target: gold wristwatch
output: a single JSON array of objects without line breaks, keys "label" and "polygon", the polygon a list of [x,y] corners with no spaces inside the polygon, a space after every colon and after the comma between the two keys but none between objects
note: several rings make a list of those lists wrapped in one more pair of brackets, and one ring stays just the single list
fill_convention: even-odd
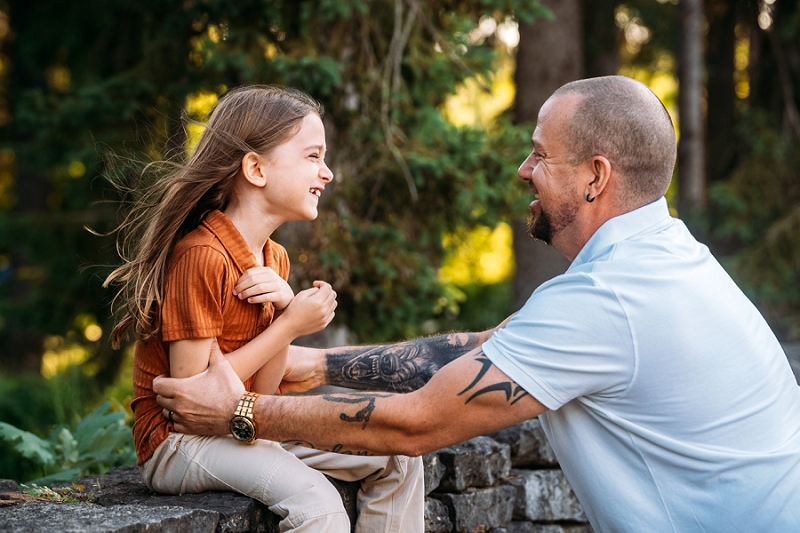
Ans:
[{"label": "gold wristwatch", "polygon": [[235,439],[243,443],[252,444],[257,441],[257,428],[253,416],[253,409],[256,399],[261,395],[253,392],[246,392],[241,398],[234,414],[229,423],[231,433]]}]

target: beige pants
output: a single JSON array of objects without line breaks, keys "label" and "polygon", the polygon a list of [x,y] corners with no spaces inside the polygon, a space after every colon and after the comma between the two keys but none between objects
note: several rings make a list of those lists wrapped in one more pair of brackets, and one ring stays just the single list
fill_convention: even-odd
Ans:
[{"label": "beige pants", "polygon": [[423,469],[421,458],[411,458],[403,456],[371,457],[343,455],[261,440],[252,445],[241,444],[230,437],[205,437],[172,433],[140,468],[149,488],[158,492],[170,494],[196,493],[211,490],[228,490],[238,492],[263,502],[273,512],[281,517],[280,532],[303,532],[350,533],[350,524],[338,492],[322,473],[344,481],[362,481],[357,498],[358,516],[355,533],[422,533],[424,529],[424,502]]}]

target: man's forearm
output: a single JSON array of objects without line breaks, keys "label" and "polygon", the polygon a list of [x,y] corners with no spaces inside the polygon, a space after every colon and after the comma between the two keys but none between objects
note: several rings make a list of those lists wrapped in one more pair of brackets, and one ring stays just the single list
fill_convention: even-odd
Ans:
[{"label": "man's forearm", "polygon": [[485,342],[490,337],[493,330],[477,333],[456,333],[412,340],[388,345],[333,348],[325,350],[326,369],[325,380],[327,384],[355,389],[400,392],[410,392],[421,388],[442,367]]}]

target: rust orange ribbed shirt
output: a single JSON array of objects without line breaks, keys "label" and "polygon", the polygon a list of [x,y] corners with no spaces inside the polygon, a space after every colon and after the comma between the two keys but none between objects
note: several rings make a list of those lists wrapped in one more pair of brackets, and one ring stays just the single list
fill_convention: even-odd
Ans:
[{"label": "rust orange ribbed shirt", "polygon": [[[258,266],[255,258],[244,239],[229,219],[220,210],[209,213],[201,225],[181,240],[170,255],[165,283],[160,333],[145,343],[139,341],[136,346],[133,375],[134,399],[132,403],[135,418],[133,432],[138,464],[145,463],[173,429],[172,425],[163,417],[152,390],[153,379],[159,375],[169,375],[168,342],[190,339],[216,338],[223,353],[228,353],[242,346],[263,331],[274,319],[274,307],[271,303],[261,304],[250,304],[233,296],[232,291],[237,281],[247,269]],[[265,263],[284,279],[288,279],[289,261],[285,248],[268,239],[264,249]],[[245,381],[245,387],[249,390],[253,378]]]}]

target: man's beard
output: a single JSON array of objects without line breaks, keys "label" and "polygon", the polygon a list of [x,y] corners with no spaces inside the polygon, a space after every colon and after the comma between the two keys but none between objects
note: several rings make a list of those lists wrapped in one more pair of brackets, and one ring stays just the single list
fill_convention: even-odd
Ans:
[{"label": "man's beard", "polygon": [[573,204],[565,206],[564,211],[557,214],[553,217],[546,213],[540,203],[538,217],[535,213],[533,207],[529,207],[530,215],[528,222],[528,232],[533,238],[550,245],[554,236],[561,232],[573,222],[577,214],[578,206]]}]

